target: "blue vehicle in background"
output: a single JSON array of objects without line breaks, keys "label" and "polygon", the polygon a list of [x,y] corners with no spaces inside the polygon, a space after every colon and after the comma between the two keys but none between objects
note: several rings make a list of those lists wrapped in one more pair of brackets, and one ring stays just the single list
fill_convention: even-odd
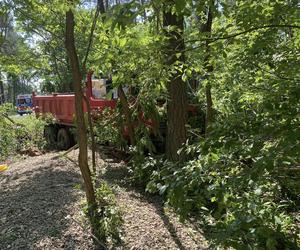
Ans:
[{"label": "blue vehicle in background", "polygon": [[22,94],[17,96],[17,113],[22,116],[24,114],[31,114],[32,112],[33,103],[32,102],[32,95],[30,94]]}]

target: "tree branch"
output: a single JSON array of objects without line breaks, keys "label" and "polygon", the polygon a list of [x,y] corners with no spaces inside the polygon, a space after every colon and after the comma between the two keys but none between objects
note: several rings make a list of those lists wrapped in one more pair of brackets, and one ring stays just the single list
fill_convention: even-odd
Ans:
[{"label": "tree branch", "polygon": [[[300,29],[300,26],[298,25],[277,24],[276,24],[272,25],[265,25],[257,27],[254,27],[247,30],[231,34],[226,36],[212,37],[207,37],[202,39],[198,39],[185,41],[185,43],[189,43],[198,42],[208,41],[210,43],[217,42],[215,41],[221,40],[225,40],[237,37],[238,36],[253,32],[261,29],[276,28],[289,28]],[[188,51],[196,49],[202,46],[202,43],[201,45],[188,49],[184,50],[187,51]]]},{"label": "tree branch", "polygon": [[251,28],[247,30],[240,32],[228,35],[228,36],[219,37],[215,37],[215,38],[208,39],[209,41],[214,42],[218,40],[224,40],[232,38],[248,33],[258,30],[262,29],[273,28],[293,28],[300,29],[300,26],[296,25],[287,25],[281,24],[283,25],[277,24],[279,25],[267,25],[256,27]]},{"label": "tree branch", "polygon": [[104,9],[102,0],[98,0],[95,14],[93,21],[89,38],[89,40],[85,55],[82,65],[82,67],[84,70],[85,72],[86,63],[92,45],[94,33],[98,18],[100,13],[102,13],[103,14],[105,10]]}]

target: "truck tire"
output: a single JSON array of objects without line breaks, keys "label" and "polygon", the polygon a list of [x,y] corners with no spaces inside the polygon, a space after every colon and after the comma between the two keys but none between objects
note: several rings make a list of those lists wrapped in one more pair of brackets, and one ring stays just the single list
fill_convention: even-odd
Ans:
[{"label": "truck tire", "polygon": [[47,125],[46,127],[45,125],[44,132],[44,136],[47,142],[50,146],[55,146],[57,138],[57,130],[55,126],[53,125]]},{"label": "truck tire", "polygon": [[57,135],[57,143],[58,149],[62,150],[66,150],[70,148],[71,146],[71,140],[70,135],[67,129],[63,128],[60,128]]}]

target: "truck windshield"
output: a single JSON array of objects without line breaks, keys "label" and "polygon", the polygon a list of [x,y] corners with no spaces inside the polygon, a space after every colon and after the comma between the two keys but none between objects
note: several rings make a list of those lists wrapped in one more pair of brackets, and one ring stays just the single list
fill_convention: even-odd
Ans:
[{"label": "truck windshield", "polygon": [[31,102],[31,98],[28,98],[24,99],[19,99],[17,100],[17,104],[21,105],[24,104],[29,104],[27,105],[31,104],[32,100]]},{"label": "truck windshield", "polygon": [[25,104],[26,100],[25,102],[25,99],[18,99],[17,102],[19,104]]}]

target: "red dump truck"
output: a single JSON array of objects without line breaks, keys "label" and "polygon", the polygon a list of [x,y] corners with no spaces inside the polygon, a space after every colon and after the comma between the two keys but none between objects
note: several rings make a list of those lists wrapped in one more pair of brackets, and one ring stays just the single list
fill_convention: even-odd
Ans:
[{"label": "red dump truck", "polygon": [[[46,116],[50,113],[55,119],[55,123],[46,126],[44,132],[47,141],[51,144],[57,143],[58,147],[61,149],[68,149],[74,142],[74,137],[70,130],[74,126],[75,102],[75,93],[53,93],[50,95],[36,95],[34,92],[32,96],[34,110],[37,117],[42,116]],[[92,73],[89,73],[87,77],[86,90],[86,96],[90,104],[91,110],[93,112],[99,112],[106,108],[115,108],[117,101],[117,95],[116,91],[112,91],[112,96],[110,100],[106,99],[107,94],[111,87],[105,79],[92,79]],[[85,113],[87,110],[85,102],[83,105]]]},{"label": "red dump truck", "polygon": [[[67,149],[74,143],[74,137],[72,133],[72,129],[74,126],[75,102],[75,93],[53,93],[50,95],[36,95],[34,92],[32,96],[33,104],[33,108],[37,117],[42,116],[46,116],[50,113],[55,118],[55,122],[46,126],[44,132],[47,141],[51,144],[56,144],[61,149]],[[111,82],[104,79],[92,79],[92,73],[87,74],[86,90],[85,94],[90,104],[92,114],[95,113],[99,113],[106,108],[115,109],[117,102],[117,91],[112,88]],[[146,120],[141,112],[140,118],[146,126],[150,127],[153,131],[154,138],[154,142],[159,145],[159,147],[164,148],[164,140],[162,141],[166,133],[166,123],[162,122],[158,123],[153,120]],[[196,117],[201,118],[195,105],[190,104],[187,106],[189,117]],[[125,126],[124,131],[124,137],[128,137],[128,132]],[[159,128],[161,136],[157,137],[157,125]],[[88,111],[85,103],[83,103],[84,112]],[[111,93],[111,96],[108,100],[107,93]],[[205,122],[204,121],[198,123],[198,125]]]}]

